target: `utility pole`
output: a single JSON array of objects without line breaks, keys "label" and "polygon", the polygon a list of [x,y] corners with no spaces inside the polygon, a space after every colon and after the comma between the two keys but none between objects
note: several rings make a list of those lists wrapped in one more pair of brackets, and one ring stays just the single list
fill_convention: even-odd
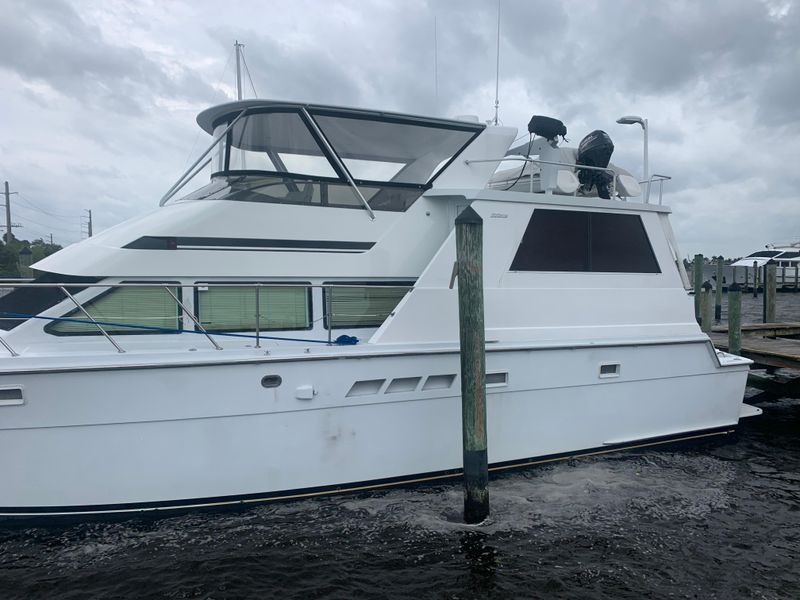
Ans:
[{"label": "utility pole", "polygon": [[92,237],[93,233],[92,222],[92,213],[91,209],[85,209],[88,214],[87,229],[88,237]]},{"label": "utility pole", "polygon": [[49,235],[49,242],[52,247],[53,244],[53,235],[51,232]]},{"label": "utility pole", "polygon": [[6,216],[6,244],[10,243],[12,238],[11,227],[12,227],[11,220],[10,197],[9,185],[8,181],[5,181],[4,184],[5,202]]}]

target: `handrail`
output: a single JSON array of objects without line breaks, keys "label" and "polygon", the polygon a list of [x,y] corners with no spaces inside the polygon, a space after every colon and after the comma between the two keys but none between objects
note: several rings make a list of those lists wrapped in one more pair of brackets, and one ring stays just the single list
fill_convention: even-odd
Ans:
[{"label": "handrail", "polygon": [[[64,283],[55,282],[41,283],[29,282],[9,283],[0,281],[0,288],[57,288],[73,303],[88,320],[9,313],[5,313],[12,316],[0,316],[0,320],[31,318],[93,324],[98,330],[115,348],[120,353],[126,352],[102,325],[159,331],[167,331],[169,328],[152,327],[102,321],[95,319],[67,288],[162,288],[168,293],[185,314],[194,324],[197,330],[191,332],[204,335],[218,351],[223,349],[188,308],[171,289],[174,288],[189,288],[193,289],[214,287],[221,288],[255,288],[256,300],[255,347],[261,348],[261,338],[332,344],[332,302],[327,302],[326,311],[328,322],[328,331],[327,342],[320,340],[304,340],[293,338],[278,338],[262,335],[260,329],[260,288],[304,288],[329,290],[336,287],[361,289],[366,287],[370,289],[403,289],[408,292],[413,289],[412,285],[397,285],[336,283],[314,284],[304,282],[290,283],[241,282],[231,283],[224,282],[166,283],[157,282],[79,283],[72,282]],[[0,335],[0,343],[13,358],[21,355]],[[246,337],[250,338],[254,336],[218,332],[217,335],[233,337]],[[179,328],[168,332],[179,332],[190,331]]]},{"label": "handrail", "polygon": [[123,353],[125,352],[119,345],[105,330],[85,309],[64,286],[60,286],[59,288],[76,306],[99,330],[106,339],[116,348],[119,353]]},{"label": "handrail", "polygon": [[[611,198],[616,197],[616,179],[617,173],[611,168],[606,168],[553,161],[542,160],[521,156],[507,156],[499,159],[468,159],[463,162],[467,165],[474,163],[500,162],[509,161],[518,161],[558,166],[563,166],[572,169],[583,169],[600,171],[612,174],[612,189]],[[529,191],[533,194],[533,179],[532,174],[529,177],[530,186]]]},{"label": "handrail", "polygon": [[338,155],[319,126],[304,106],[301,110],[301,112],[307,120],[316,134],[321,140],[341,171],[343,172],[356,196],[361,202],[368,214],[371,220],[375,221],[375,216],[369,204],[358,187],[350,172]]},{"label": "handrail", "polygon": [[222,133],[215,137],[212,143],[188,169],[183,174],[164,195],[159,202],[159,206],[163,206],[166,202],[188,183],[201,170],[206,166],[211,159],[203,164],[192,176],[187,178],[187,176],[213,149],[239,120],[248,111],[246,107],[235,117]]},{"label": "handrail", "polygon": [[[660,174],[654,174],[647,180],[637,182],[641,185],[646,183],[648,186],[648,195],[649,193],[649,189],[652,182],[659,182],[659,205],[662,205],[663,195],[663,185],[664,181],[672,180],[672,177]],[[649,194],[648,196],[648,202],[649,200]]]}]

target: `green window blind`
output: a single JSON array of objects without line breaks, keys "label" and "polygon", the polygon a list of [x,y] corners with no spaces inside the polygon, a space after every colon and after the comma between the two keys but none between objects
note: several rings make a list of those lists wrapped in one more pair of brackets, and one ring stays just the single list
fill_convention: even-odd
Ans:
[{"label": "green window blind", "polygon": [[[256,287],[209,287],[198,291],[197,298],[197,306],[198,318],[205,329],[213,331],[254,331],[256,320]],[[300,287],[261,287],[259,291],[259,329],[264,330],[283,330],[306,329],[311,327],[310,309],[310,288]]]},{"label": "green window blind", "polygon": [[400,287],[390,288],[363,286],[365,287],[341,287],[325,288],[326,324],[329,312],[332,328],[361,327],[376,327],[380,326],[405,295],[409,288],[404,286]]},{"label": "green window blind", "polygon": [[[171,333],[125,327],[117,324],[121,324],[165,328],[175,330],[180,328],[180,314],[178,305],[165,289],[160,287],[125,287],[113,289],[92,300],[82,303],[86,311],[96,320],[103,323],[102,327],[109,333],[116,334]],[[76,308],[63,317],[73,319],[80,319],[86,322],[57,321],[49,324],[46,329],[49,333],[60,334],[100,334],[98,328],[88,320],[83,312]],[[178,295],[178,287],[171,287],[173,294]]]}]

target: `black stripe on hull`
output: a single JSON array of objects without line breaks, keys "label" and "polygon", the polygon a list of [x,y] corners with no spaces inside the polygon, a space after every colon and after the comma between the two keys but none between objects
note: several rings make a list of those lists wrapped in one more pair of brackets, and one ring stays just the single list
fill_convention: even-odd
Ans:
[{"label": "black stripe on hull", "polygon": [[[394,487],[408,487],[452,480],[464,475],[461,468],[405,476],[335,485],[256,494],[199,498],[158,502],[54,507],[0,507],[0,522],[4,526],[54,524],[93,520],[118,520],[139,517],[164,517],[194,511],[219,511],[241,509],[277,501],[291,501],[336,494],[352,494]],[[508,471],[565,460],[584,458],[622,451],[640,450],[668,444],[695,444],[735,433],[735,425],[634,441],[618,444],[491,464],[489,466],[490,477]]]},{"label": "black stripe on hull", "polygon": [[237,251],[301,251],[312,252],[316,251],[337,252],[366,252],[374,246],[374,242],[324,240],[261,239],[257,238],[190,237],[152,236],[143,236],[122,247],[126,249],[153,250],[207,250],[216,251],[220,250]]}]

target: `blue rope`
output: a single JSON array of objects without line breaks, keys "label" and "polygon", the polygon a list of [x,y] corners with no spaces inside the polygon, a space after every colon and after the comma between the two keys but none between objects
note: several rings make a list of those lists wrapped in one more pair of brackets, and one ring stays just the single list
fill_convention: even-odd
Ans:
[{"label": "blue rope", "polygon": [[[138,325],[99,321],[95,322],[100,325],[168,333],[188,333],[205,335],[202,331],[159,327],[155,326]],[[215,336],[255,339],[265,339],[281,341],[289,341],[328,344],[328,340],[318,340],[261,335],[257,336],[246,334],[229,333],[206,331]],[[67,322],[93,325],[93,321],[63,317],[52,317],[12,312],[0,311],[0,315],[17,318],[38,319],[61,322]],[[342,335],[330,342],[338,345],[350,345],[357,343],[357,339],[350,336]]]}]

